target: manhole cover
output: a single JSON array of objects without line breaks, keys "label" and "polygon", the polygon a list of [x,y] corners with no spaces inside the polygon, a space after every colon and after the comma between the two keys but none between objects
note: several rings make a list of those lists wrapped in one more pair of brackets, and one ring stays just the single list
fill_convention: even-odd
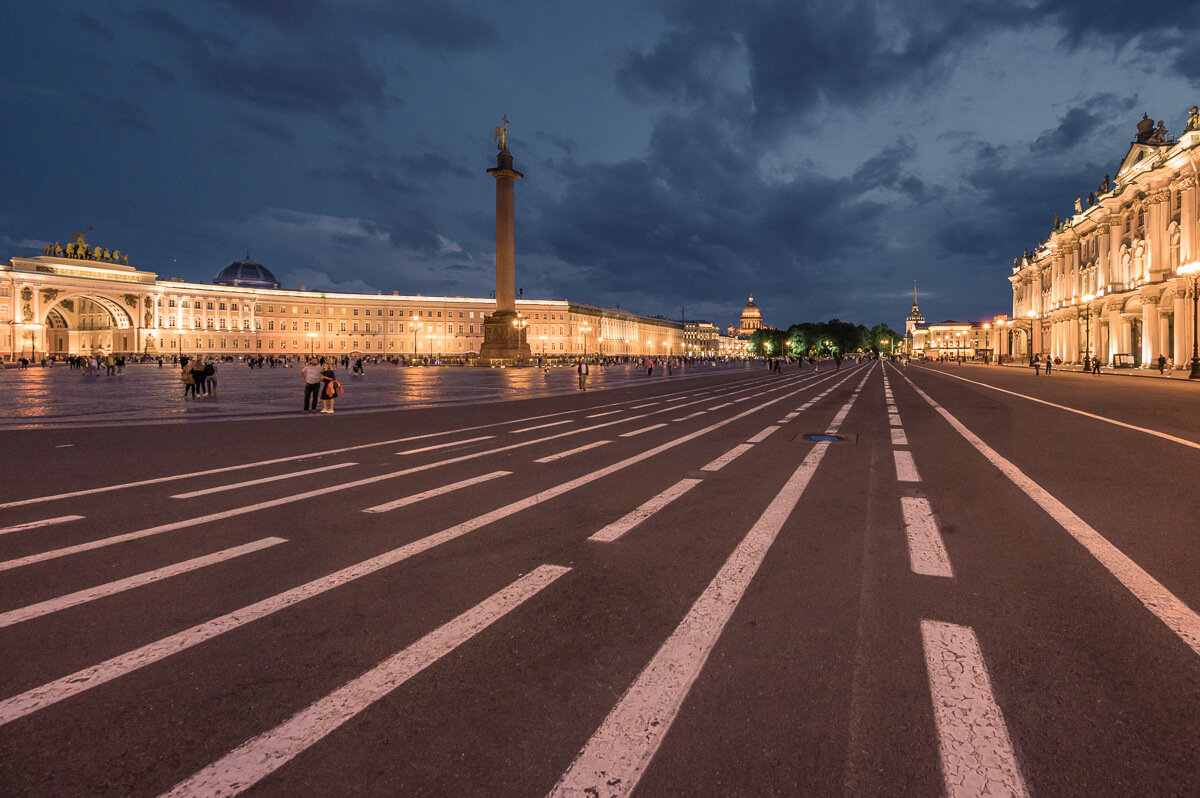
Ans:
[{"label": "manhole cover", "polygon": [[803,439],[814,442],[840,442],[846,440],[842,436],[820,433],[815,433],[813,434],[807,434],[803,436]]}]

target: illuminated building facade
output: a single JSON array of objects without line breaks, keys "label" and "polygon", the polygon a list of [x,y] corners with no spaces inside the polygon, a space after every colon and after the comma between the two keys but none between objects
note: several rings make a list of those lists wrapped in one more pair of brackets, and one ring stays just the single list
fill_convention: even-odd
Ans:
[{"label": "illuminated building facade", "polygon": [[1012,285],[1012,319],[1005,322],[1006,335],[1001,336],[1004,354],[1022,357],[1035,353],[1076,363],[1095,356],[1108,365],[1149,367],[1161,354],[1181,367],[1192,359],[1195,281],[1189,275],[1200,258],[1200,200],[1196,176],[1200,167],[1200,111],[1194,108],[1179,140],[1170,140],[1161,121],[1156,128],[1147,115],[1138,126],[1137,136],[1113,178],[1106,177],[1094,194],[1076,199],[1074,215],[1056,220],[1047,242],[1015,259],[1009,279]]},{"label": "illuminated building facade", "polygon": [[[346,355],[388,357],[476,357],[483,341],[483,318],[496,310],[495,300],[483,298],[341,293],[282,289],[268,269],[247,259],[228,266],[211,285],[159,279],[155,273],[128,266],[127,257],[88,247],[78,235],[80,248],[70,255],[57,244],[39,257],[15,257],[0,266],[0,352],[6,360],[103,353],[119,354],[249,356]],[[683,354],[683,323],[567,301],[521,299],[515,305],[534,356],[560,357],[587,354],[611,356],[665,356]]]}]

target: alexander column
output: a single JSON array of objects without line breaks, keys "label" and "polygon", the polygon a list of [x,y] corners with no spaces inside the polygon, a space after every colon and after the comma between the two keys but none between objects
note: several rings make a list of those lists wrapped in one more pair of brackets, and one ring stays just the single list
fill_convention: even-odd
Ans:
[{"label": "alexander column", "polygon": [[479,356],[479,365],[524,365],[531,357],[524,321],[518,315],[515,308],[515,244],[514,221],[514,182],[524,176],[512,168],[513,158],[507,146],[507,117],[502,125],[495,128],[493,139],[498,141],[497,167],[486,170],[496,179],[496,311],[484,320],[484,337]]}]

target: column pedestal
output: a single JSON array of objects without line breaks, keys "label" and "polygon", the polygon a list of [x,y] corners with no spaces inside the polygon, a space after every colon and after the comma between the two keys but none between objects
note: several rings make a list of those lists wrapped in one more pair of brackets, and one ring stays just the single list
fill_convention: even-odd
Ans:
[{"label": "column pedestal", "polygon": [[531,350],[526,337],[526,327],[513,325],[518,318],[514,311],[498,311],[484,318],[483,330],[484,338],[477,363],[481,366],[525,366],[532,360]]}]

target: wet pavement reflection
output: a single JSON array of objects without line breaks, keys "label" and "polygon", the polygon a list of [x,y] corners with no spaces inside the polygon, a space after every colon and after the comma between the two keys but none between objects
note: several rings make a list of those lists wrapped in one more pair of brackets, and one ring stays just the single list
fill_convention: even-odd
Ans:
[{"label": "wet pavement reflection", "polygon": [[[284,415],[302,411],[303,385],[298,366],[250,369],[243,363],[218,363],[216,393],[209,397],[185,399],[179,367],[166,364],[127,364],[123,375],[89,377],[62,364],[51,367],[7,368],[0,371],[0,428],[145,423]],[[577,392],[575,367],[494,369],[463,367],[412,367],[376,364],[367,366],[363,376],[352,375],[348,369],[339,368],[335,371],[346,392],[335,403],[338,412],[479,403]],[[670,377],[660,367],[648,378],[644,367],[632,365],[592,366],[588,384],[589,391],[718,372],[751,369],[754,365],[731,363],[676,367]]]}]

